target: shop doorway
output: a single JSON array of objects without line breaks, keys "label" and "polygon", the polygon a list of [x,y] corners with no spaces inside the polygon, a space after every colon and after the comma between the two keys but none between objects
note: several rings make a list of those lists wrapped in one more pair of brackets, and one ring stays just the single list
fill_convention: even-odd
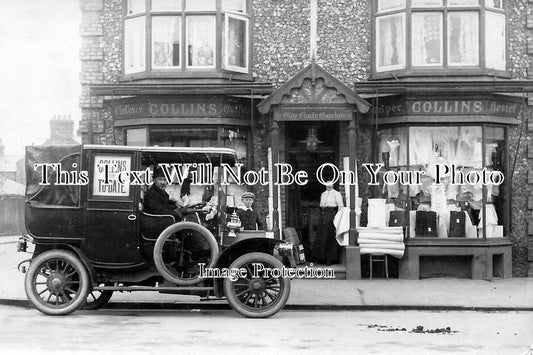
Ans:
[{"label": "shop doorway", "polygon": [[[324,163],[330,163],[338,167],[339,159],[339,122],[286,122],[286,134],[287,162],[291,164],[295,171],[302,170],[308,172],[309,180],[307,184],[301,186],[294,184],[288,186],[287,195],[287,226],[294,227],[299,234],[306,251],[306,257],[308,261],[315,261],[316,252],[315,247],[316,241],[319,237],[320,225],[320,213],[319,204],[321,194],[324,190],[324,186],[319,182],[316,176],[317,169]],[[327,179],[332,177],[326,172],[323,177]]]}]

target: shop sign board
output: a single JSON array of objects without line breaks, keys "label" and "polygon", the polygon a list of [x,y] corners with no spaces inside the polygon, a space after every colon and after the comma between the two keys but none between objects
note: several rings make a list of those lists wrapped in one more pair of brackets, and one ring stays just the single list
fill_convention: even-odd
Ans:
[{"label": "shop sign board", "polygon": [[249,100],[226,97],[222,98],[218,97],[195,97],[193,98],[181,97],[180,98],[164,99],[165,98],[142,99],[137,98],[121,100],[117,100],[111,103],[113,111],[114,118],[118,120],[127,119],[155,117],[159,118],[172,117],[189,117],[238,118],[245,119],[249,119],[251,115],[251,106]]},{"label": "shop sign board", "polygon": [[436,100],[429,99],[425,100],[414,100],[396,101],[379,105],[378,110],[379,117],[404,116],[406,115],[443,116],[480,115],[485,115],[517,118],[520,107],[519,103],[510,101],[481,99],[477,100]]},{"label": "shop sign board", "polygon": [[282,107],[284,108],[275,108],[273,111],[273,118],[277,121],[350,121],[354,117],[353,110],[344,108],[326,107],[310,107],[288,108]]}]

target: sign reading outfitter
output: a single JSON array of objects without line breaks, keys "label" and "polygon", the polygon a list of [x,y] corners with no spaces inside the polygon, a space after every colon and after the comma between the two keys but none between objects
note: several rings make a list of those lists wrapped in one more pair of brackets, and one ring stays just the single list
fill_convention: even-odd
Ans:
[{"label": "sign reading outfitter", "polygon": [[251,112],[250,104],[249,100],[234,98],[208,96],[210,97],[196,97],[192,98],[186,97],[166,99],[158,98],[145,100],[133,99],[118,100],[112,104],[114,118],[118,120],[125,119],[156,117],[221,117],[249,119]]}]

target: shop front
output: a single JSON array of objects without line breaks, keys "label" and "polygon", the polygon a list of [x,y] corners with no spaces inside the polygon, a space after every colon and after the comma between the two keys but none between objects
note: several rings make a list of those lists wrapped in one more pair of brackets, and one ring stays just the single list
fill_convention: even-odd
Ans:
[{"label": "shop front", "polygon": [[[510,129],[516,126],[524,102],[522,98],[499,94],[493,83],[454,83],[452,88],[444,83],[400,83],[368,82],[356,85],[356,91],[371,93],[374,111],[363,119],[363,126],[372,136],[371,160],[376,164],[382,164],[380,169],[375,168],[375,184],[371,181],[367,199],[383,201],[383,225],[404,227],[405,255],[399,260],[399,277],[409,279],[433,277],[459,277],[477,279],[489,279],[499,277],[512,277],[512,243],[510,239],[511,219],[513,159],[510,155]],[[501,87],[502,92],[511,89]]]},{"label": "shop front", "polygon": [[336,171],[354,171],[356,164],[356,128],[362,112],[368,112],[369,104],[316,64],[312,63],[259,104],[259,112],[270,115],[272,158],[273,163],[287,163],[294,172],[302,171],[306,173],[306,182],[273,186],[274,228],[282,230],[295,229],[305,247],[307,259],[313,263],[321,262],[323,239],[327,237],[321,227],[321,209],[319,204],[325,188],[324,181],[335,180],[334,188],[342,194],[343,205],[349,208],[349,231],[341,250],[339,262],[345,266],[347,279],[360,278],[360,259],[356,241],[356,214],[357,186],[355,182],[341,185],[335,177]]}]

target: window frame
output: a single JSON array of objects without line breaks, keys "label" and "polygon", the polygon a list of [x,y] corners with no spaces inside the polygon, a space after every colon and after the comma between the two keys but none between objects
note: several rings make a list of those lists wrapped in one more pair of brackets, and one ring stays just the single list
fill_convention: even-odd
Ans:
[{"label": "window frame", "polygon": [[229,64],[229,55],[228,57],[229,43],[228,39],[229,33],[229,20],[233,18],[240,21],[244,21],[246,25],[245,28],[246,29],[245,36],[245,43],[248,43],[250,40],[250,29],[249,19],[245,17],[237,15],[237,13],[233,12],[226,12],[224,19],[223,43],[224,49],[223,53],[224,63],[224,68],[232,71],[244,73],[248,73],[250,69],[250,48],[248,47],[245,48],[246,52],[245,61],[246,65],[245,67],[241,67]]},{"label": "window frame", "polygon": [[[508,22],[508,2],[503,0],[501,8],[492,7],[488,0],[478,0],[478,5],[448,6],[448,0],[442,0],[442,6],[433,5],[421,6],[412,6],[412,0],[406,0],[406,7],[384,11],[378,11],[379,0],[373,2],[373,10],[372,23],[374,36],[372,36],[372,70],[371,79],[390,78],[391,74],[395,76],[423,76],[434,75],[438,76],[449,75],[487,75],[510,78],[508,71]],[[442,37],[441,41],[442,51],[442,65],[429,64],[425,65],[414,64],[413,57],[414,51],[413,14],[427,12],[442,13]],[[463,64],[451,64],[449,44],[448,28],[449,14],[456,12],[478,12],[478,19],[477,34],[478,46],[477,50],[478,64],[467,63]],[[405,13],[404,33],[405,37],[405,67],[389,66],[379,67],[379,19],[385,16],[395,15]],[[493,14],[500,14],[504,16],[504,24],[503,63],[499,66],[492,64],[487,66],[487,43],[486,18],[488,13]]]},{"label": "window frame", "polygon": [[[181,9],[165,9],[151,10],[152,0],[143,0],[145,4],[145,11],[132,14],[127,13],[130,0],[122,0],[122,38],[121,42],[122,50],[122,73],[119,79],[121,82],[154,78],[178,78],[182,77],[195,78],[232,78],[242,80],[252,80],[252,42],[251,37],[253,22],[252,0],[243,0],[242,10],[223,9],[223,0],[214,0],[217,8],[208,11],[196,10],[189,10],[185,9],[186,0],[181,0]],[[152,19],[160,16],[178,16],[181,20],[179,66],[159,67],[154,66]],[[187,24],[189,16],[214,16],[214,45],[213,50],[214,56],[213,65],[207,66],[188,66],[188,52],[187,48],[189,37],[187,33]],[[246,46],[246,68],[228,65],[225,56],[225,36],[226,16],[246,21],[246,36],[244,45]],[[126,67],[126,40],[125,25],[127,21],[138,17],[144,18],[144,66],[129,71]],[[136,53],[131,57],[135,57]]]}]

